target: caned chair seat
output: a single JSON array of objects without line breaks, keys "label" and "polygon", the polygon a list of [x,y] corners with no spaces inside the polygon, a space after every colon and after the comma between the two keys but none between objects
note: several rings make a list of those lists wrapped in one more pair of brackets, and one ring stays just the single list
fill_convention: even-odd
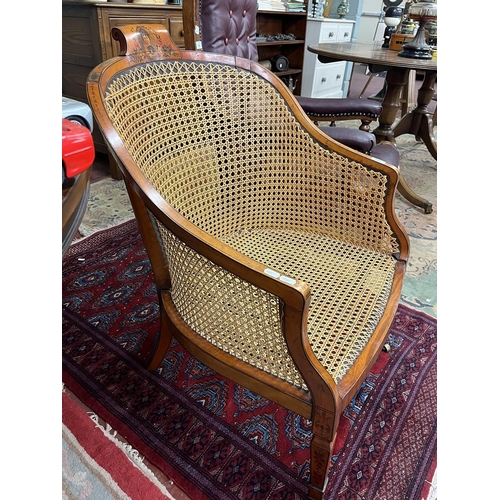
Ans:
[{"label": "caned chair seat", "polygon": [[[326,235],[301,230],[279,229],[257,229],[234,233],[224,238],[225,242],[245,255],[270,266],[271,270],[279,269],[287,277],[300,277],[311,286],[311,299],[307,328],[308,338],[315,356],[337,383],[342,379],[366,345],[382,315],[390,293],[394,275],[394,260],[392,256],[340,241]],[[263,369],[270,372],[272,367],[263,365]]]},{"label": "caned chair seat", "polygon": [[173,335],[195,357],[224,376],[312,420],[309,498],[322,499],[340,415],[362,383],[383,347],[398,304],[409,247],[408,237],[394,214],[393,202],[399,174],[397,168],[335,142],[312,123],[284,84],[260,64],[226,55],[179,50],[161,25],[115,27],[112,34],[120,43],[122,56],[102,63],[89,76],[87,91],[97,122],[123,174],[153,270],[160,303],[160,339],[148,367],[155,370],[166,353]]}]

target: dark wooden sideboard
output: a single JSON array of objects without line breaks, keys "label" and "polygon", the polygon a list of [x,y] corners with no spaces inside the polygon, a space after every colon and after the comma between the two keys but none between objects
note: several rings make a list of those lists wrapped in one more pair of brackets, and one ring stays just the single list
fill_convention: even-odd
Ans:
[{"label": "dark wooden sideboard", "polygon": [[[67,0],[62,2],[62,95],[82,101],[87,103],[86,88],[86,81],[91,70],[101,62],[119,54],[119,43],[111,39],[111,28],[129,24],[163,24],[168,30],[176,44],[183,48],[184,44],[182,17],[182,7],[174,5],[141,4],[123,3],[97,3]],[[99,129],[95,125],[93,135],[96,151],[108,154],[107,148]],[[111,176],[116,179],[121,179],[121,173],[110,155]]]}]

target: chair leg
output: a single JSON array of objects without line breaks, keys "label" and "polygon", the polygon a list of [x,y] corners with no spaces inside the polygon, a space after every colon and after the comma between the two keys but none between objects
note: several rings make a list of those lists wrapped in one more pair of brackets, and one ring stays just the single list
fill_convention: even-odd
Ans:
[{"label": "chair leg", "polygon": [[147,369],[152,371],[156,370],[159,366],[165,355],[170,345],[173,336],[171,331],[167,323],[167,314],[164,308],[160,297],[160,335],[157,347]]},{"label": "chair leg", "polygon": [[312,500],[322,500],[326,486],[328,473],[330,466],[333,448],[334,438],[330,440],[323,437],[317,434],[314,434],[310,447],[310,477],[308,498]]},{"label": "chair leg", "polygon": [[324,408],[320,409],[316,405],[313,409],[312,424],[313,437],[311,441],[310,450],[310,476],[308,498],[312,500],[322,500],[326,486],[332,455],[333,447],[339,422],[340,414],[335,403],[328,409]]},{"label": "chair leg", "polygon": [[366,90],[370,83],[373,78],[374,74],[372,73],[370,73],[370,75],[365,85],[361,91],[361,92],[358,97],[358,98],[362,98]]}]

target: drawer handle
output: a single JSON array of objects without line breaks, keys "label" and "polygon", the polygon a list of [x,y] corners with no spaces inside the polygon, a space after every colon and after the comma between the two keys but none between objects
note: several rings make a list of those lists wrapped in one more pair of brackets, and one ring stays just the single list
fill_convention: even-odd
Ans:
[{"label": "drawer handle", "polygon": [[329,35],[328,35],[330,38],[334,36],[334,32],[329,32]]},{"label": "drawer handle", "polygon": [[337,74],[336,77],[337,80],[342,78],[342,75],[341,74]]},{"label": "drawer handle", "polygon": [[345,32],[344,35],[344,37],[349,37],[349,32]]},{"label": "drawer handle", "polygon": [[183,37],[184,35],[184,30],[181,30],[180,32],[180,36]]},{"label": "drawer handle", "polygon": [[324,76],[321,80],[321,83],[325,83],[326,82],[326,78]]}]

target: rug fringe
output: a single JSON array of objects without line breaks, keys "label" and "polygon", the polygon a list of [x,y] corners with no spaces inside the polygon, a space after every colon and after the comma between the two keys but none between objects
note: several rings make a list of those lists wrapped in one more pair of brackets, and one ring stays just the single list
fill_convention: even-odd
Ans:
[{"label": "rug fringe", "polygon": [[[144,462],[144,457],[141,456],[138,451],[129,444],[117,438],[117,431],[113,430],[107,421],[105,427],[99,423],[99,419],[98,415],[92,412],[87,412],[90,418],[103,433],[110,440],[123,451],[133,464],[143,472],[160,490],[169,500],[175,500],[175,499]],[[169,482],[173,485],[173,480]]]},{"label": "rug fringe", "polygon": [[[144,457],[141,456],[138,451],[129,444],[117,438],[117,431],[113,430],[111,426],[106,421],[106,426],[101,425],[99,421],[100,420],[98,415],[92,412],[86,412],[86,413],[94,423],[96,427],[100,429],[106,437],[122,450],[132,463],[135,466],[143,472],[160,490],[169,500],[176,500],[168,491],[163,483],[161,483],[153,472],[144,462]],[[62,385],[62,392],[68,394],[64,382]],[[169,480],[171,485],[174,484],[172,480]]]},{"label": "rug fringe", "polygon": [[437,467],[434,473],[431,485],[429,494],[426,500],[437,500]]}]

